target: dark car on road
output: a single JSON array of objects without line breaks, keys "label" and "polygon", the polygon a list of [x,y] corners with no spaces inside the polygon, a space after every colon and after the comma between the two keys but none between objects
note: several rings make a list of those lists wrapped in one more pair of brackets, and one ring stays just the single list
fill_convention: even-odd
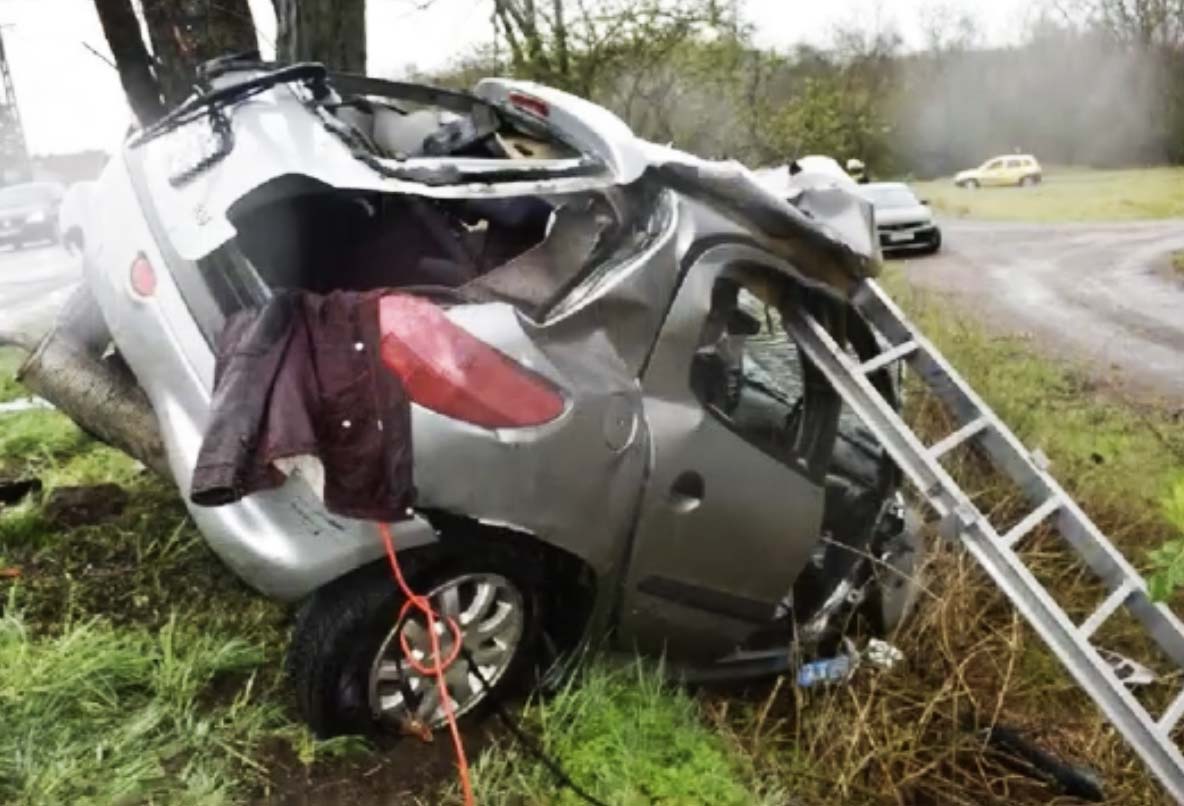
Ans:
[{"label": "dark car on road", "polygon": [[13,244],[17,249],[28,243],[40,241],[57,242],[58,238],[57,217],[64,189],[56,183],[44,182],[34,182],[0,188],[0,245]]},{"label": "dark car on road", "polygon": [[879,182],[862,185],[858,191],[874,206],[875,219],[881,250],[885,253],[900,251],[918,251],[924,253],[933,253],[939,251],[941,244],[941,233],[927,202],[918,199],[906,184],[894,182]]}]

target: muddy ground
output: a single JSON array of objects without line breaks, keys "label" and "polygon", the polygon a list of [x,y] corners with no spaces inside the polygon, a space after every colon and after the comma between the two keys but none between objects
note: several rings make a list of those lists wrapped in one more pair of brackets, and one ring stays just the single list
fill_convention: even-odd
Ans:
[{"label": "muddy ground", "polygon": [[1112,223],[1078,223],[1044,224],[943,220],[944,245],[938,256],[908,258],[903,269],[910,283],[952,294],[964,311],[999,332],[1029,334],[1040,351],[1079,362],[1096,381],[1122,397],[1165,402],[1172,408],[1184,409],[1184,283],[1176,282],[1168,270],[1173,251],[1184,249],[1184,220]]}]

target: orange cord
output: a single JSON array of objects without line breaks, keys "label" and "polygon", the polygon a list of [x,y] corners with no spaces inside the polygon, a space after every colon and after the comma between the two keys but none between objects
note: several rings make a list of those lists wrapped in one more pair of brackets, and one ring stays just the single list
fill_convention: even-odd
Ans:
[{"label": "orange cord", "polygon": [[433,657],[433,666],[423,666],[412,655],[404,635],[400,635],[400,644],[409,665],[421,674],[435,676],[441,701],[450,730],[457,759],[458,770],[465,806],[473,806],[474,801],[465,751],[445,679],[445,671],[456,659],[460,652],[462,635],[456,622],[450,618],[445,620],[453,636],[454,646],[448,658],[442,660],[436,627],[436,615],[427,598],[413,592],[403,576],[394,547],[392,536],[388,524],[379,523],[379,528],[394,577],[406,600],[400,612],[397,624],[401,624],[411,608],[419,609],[426,616]]}]

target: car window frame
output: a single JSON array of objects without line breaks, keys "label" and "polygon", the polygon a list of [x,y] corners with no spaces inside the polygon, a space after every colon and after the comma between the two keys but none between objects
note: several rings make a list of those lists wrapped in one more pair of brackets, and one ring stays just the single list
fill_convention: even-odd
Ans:
[{"label": "car window frame", "polygon": [[[842,400],[822,378],[820,372],[781,323],[782,314],[778,310],[777,315],[783,334],[794,351],[802,385],[798,406],[802,408],[798,427],[803,430],[795,436],[790,460],[769,450],[767,446],[748,438],[729,417],[700,397],[695,390],[689,372],[685,380],[691,396],[706,415],[711,417],[751,448],[769,457],[788,469],[816,483],[821,483],[833,457],[834,443],[843,409]],[[770,262],[737,259],[731,261],[715,276],[715,283],[725,279],[740,283],[742,290],[759,299],[759,295],[746,286],[745,278],[751,283],[772,282],[783,286],[783,293],[787,293],[785,305],[823,305],[824,309],[813,311],[829,323],[837,314],[825,307],[832,302],[800,286],[793,292],[792,287],[798,282],[793,275],[780,270]],[[696,337],[700,339],[707,323],[706,316]],[[802,439],[807,431],[811,435],[808,442]]]}]

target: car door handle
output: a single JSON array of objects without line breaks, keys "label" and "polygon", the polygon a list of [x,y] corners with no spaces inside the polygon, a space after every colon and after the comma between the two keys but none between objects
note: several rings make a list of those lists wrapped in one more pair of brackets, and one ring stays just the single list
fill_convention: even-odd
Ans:
[{"label": "car door handle", "polygon": [[681,473],[676,477],[670,489],[669,498],[671,506],[676,512],[685,513],[693,511],[701,505],[705,495],[705,483],[703,478],[698,472],[688,470]]}]

